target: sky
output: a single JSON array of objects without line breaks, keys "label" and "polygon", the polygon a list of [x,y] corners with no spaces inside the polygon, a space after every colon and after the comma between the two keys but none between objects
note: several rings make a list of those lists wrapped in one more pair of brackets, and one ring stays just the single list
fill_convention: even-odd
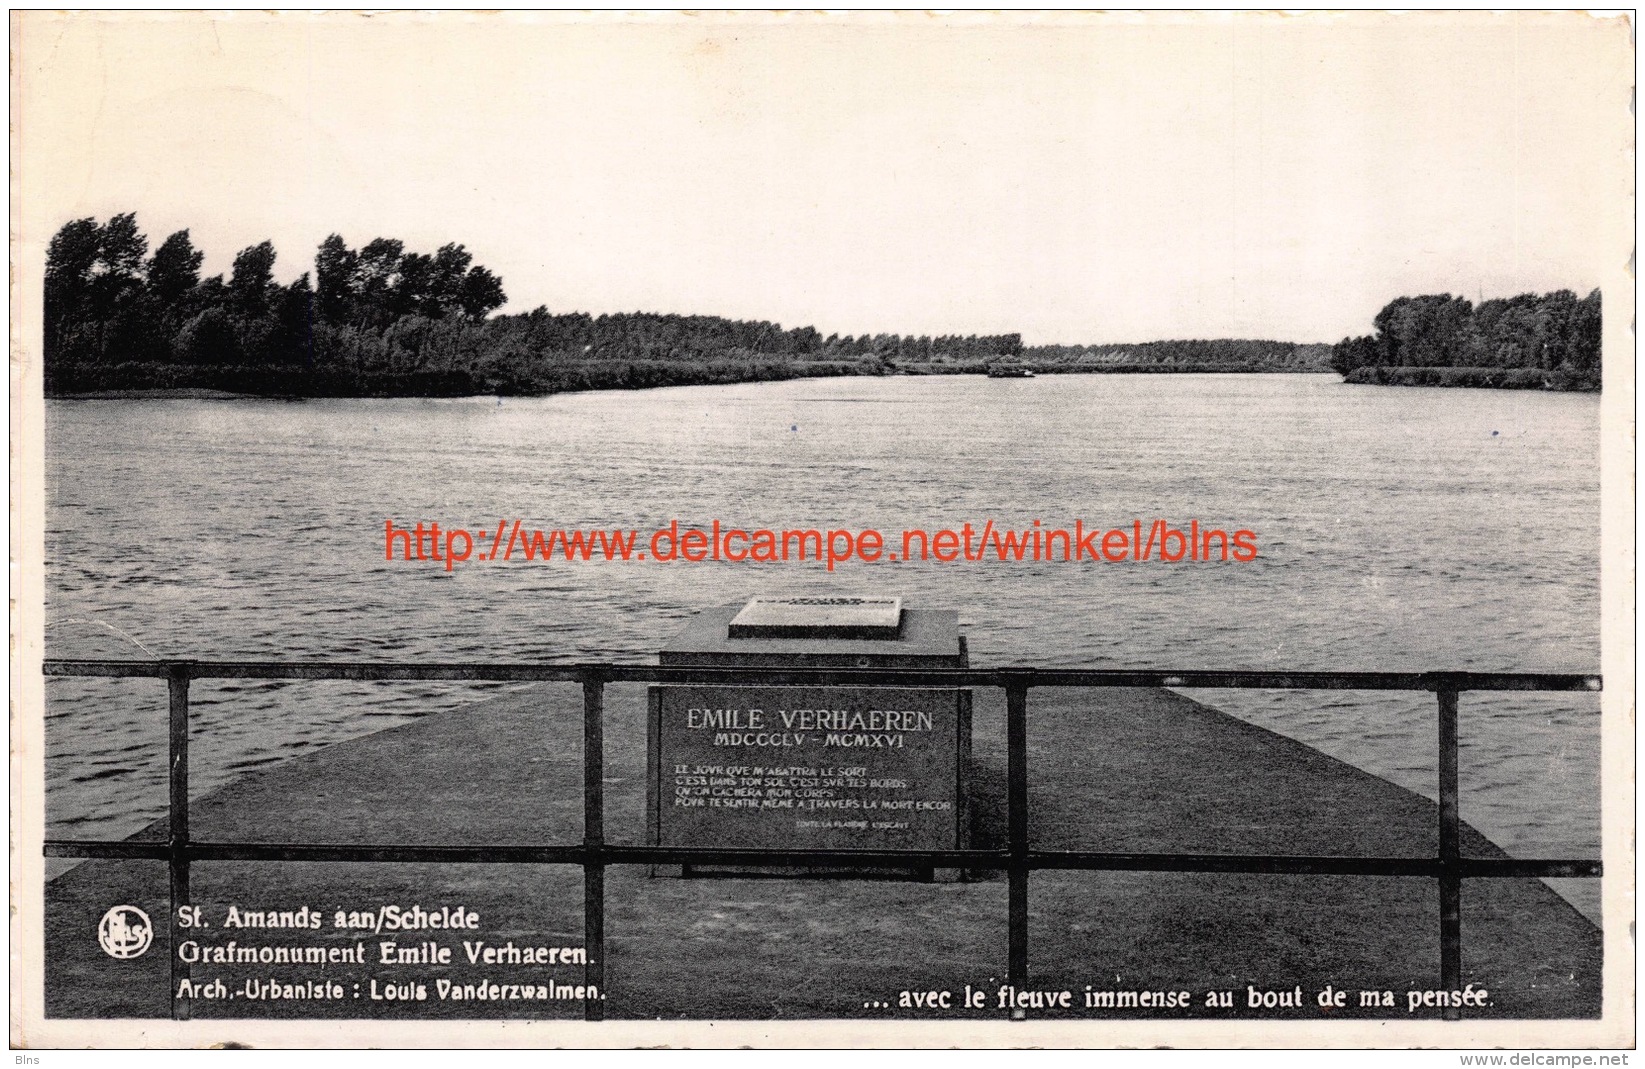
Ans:
[{"label": "sky", "polygon": [[284,280],[311,268],[314,249],[332,231],[356,247],[382,235],[424,252],[458,241],[505,281],[510,310],[680,312],[809,324],[826,333],[1021,333],[1030,344],[1244,336],[1318,343],[1368,331],[1376,310],[1399,294],[1453,292],[1473,299],[1566,288],[1584,292],[1616,274],[1632,246],[1632,54],[1627,23],[1576,14],[957,16],[633,16],[198,14],[135,12],[13,16],[14,255],[37,264],[50,234],[69,219],[134,210],[152,245],[185,226],[207,255],[206,273],[227,272],[237,249],[272,238]]}]

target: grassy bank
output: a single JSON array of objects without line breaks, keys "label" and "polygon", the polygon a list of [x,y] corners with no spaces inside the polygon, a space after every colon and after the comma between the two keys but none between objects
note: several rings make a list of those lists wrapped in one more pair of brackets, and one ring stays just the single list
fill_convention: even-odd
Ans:
[{"label": "grassy bank", "polygon": [[[1331,373],[1328,368],[1296,368],[1258,364],[1167,364],[1147,363],[1063,364],[1024,360],[1011,362],[1039,375],[1168,374],[1327,373]],[[966,363],[962,364],[915,364],[898,366],[897,373],[919,376],[972,375],[987,374],[990,365],[986,363]]]},{"label": "grassy bank", "polygon": [[[887,363],[880,361],[831,361],[725,358],[696,363],[673,361],[574,361],[515,375],[499,375],[483,370],[380,372],[225,365],[187,365],[131,362],[57,374],[48,386],[47,396],[93,399],[146,397],[187,398],[261,397],[387,397],[540,396],[588,390],[635,389],[793,380],[799,378],[986,375],[993,361]],[[1129,364],[1077,365],[1020,361],[1038,375],[1128,374],[1295,373],[1295,368],[1233,364]]]},{"label": "grassy bank", "polygon": [[1569,371],[1514,368],[1448,367],[1359,367],[1345,375],[1345,383],[1362,385],[1425,386],[1591,392],[1601,389],[1598,374],[1583,374]]},{"label": "grassy bank", "polygon": [[421,370],[397,372],[273,366],[197,365],[125,363],[59,375],[48,385],[47,396],[218,396],[223,395],[285,397],[454,397],[484,395],[536,396],[585,390],[638,389],[686,385],[709,385],[887,373],[883,365],[836,361],[725,359],[691,363],[672,361],[578,361],[539,368],[524,374],[499,374],[490,369]]}]

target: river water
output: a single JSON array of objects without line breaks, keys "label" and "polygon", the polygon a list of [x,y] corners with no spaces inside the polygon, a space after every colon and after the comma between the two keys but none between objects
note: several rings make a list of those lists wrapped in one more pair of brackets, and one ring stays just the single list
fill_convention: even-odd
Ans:
[{"label": "river water", "polygon": [[[49,401],[47,434],[47,653],[54,657],[334,658],[508,661],[647,658],[695,609],[764,593],[894,593],[913,605],[961,609],[974,663],[1222,669],[1598,671],[1600,661],[1598,400],[1593,395],[1346,386],[1330,375],[1126,375],[994,380],[979,377],[842,379],[502,399]],[[828,573],[821,564],[487,562],[455,567],[384,560],[384,519],[493,529],[501,518],[533,527],[657,528],[670,522],[780,528],[1028,527],[1123,526],[1155,520],[1254,530],[1261,553],[1255,562],[849,562]],[[1594,695],[1465,695],[1462,718],[1463,817],[1521,856],[1598,856],[1599,702]],[[52,680],[48,686],[48,826],[58,835],[126,835],[164,811],[164,688],[154,681]],[[252,683],[196,686],[195,788],[206,789],[244,770],[473,699],[476,687]],[[1432,797],[1436,763],[1431,696],[1218,691],[1194,696]]]}]

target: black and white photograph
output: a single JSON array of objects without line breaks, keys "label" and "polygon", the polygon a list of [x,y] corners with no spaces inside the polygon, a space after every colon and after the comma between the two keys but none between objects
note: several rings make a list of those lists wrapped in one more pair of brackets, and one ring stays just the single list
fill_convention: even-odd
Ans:
[{"label": "black and white photograph", "polygon": [[1634,16],[1575,12],[25,12],[11,13],[12,1047],[580,1046],[1631,1049],[1634,1043]]}]

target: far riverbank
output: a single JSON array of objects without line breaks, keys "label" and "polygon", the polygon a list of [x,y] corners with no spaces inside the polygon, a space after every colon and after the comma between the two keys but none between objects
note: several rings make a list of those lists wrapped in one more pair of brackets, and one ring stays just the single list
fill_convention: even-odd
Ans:
[{"label": "far riverbank", "polygon": [[228,343],[183,357],[160,350],[144,355],[131,351],[48,353],[44,392],[51,397],[118,396],[128,391],[203,391],[275,397],[392,397],[543,396],[573,392],[862,376],[981,375],[1003,362],[1042,374],[1095,373],[1288,373],[1329,371],[1327,346],[1238,339],[1087,346],[1024,346],[1017,335],[993,337],[822,339],[813,331],[756,331],[748,339],[726,335],[731,326],[719,321],[693,325],[674,318],[637,316],[562,323],[556,317],[528,317],[435,327],[424,323],[382,333],[316,327],[305,345],[255,353]]},{"label": "far riverbank", "polygon": [[[877,363],[773,361],[744,364],[717,362],[697,366],[642,362],[590,363],[530,382],[509,382],[483,376],[449,372],[346,376],[309,373],[300,369],[223,367],[188,368],[115,366],[107,376],[90,376],[68,388],[57,382],[45,392],[48,397],[75,400],[140,399],[357,398],[508,396],[542,396],[594,390],[633,390],[696,385],[719,385],[844,377],[941,376],[987,376],[990,363],[917,363],[895,366]],[[1024,361],[1014,362],[1037,375],[1334,374],[1323,370],[1216,364],[1075,366]]]},{"label": "far riverbank", "polygon": [[[861,367],[785,368],[793,374],[750,373],[747,377],[717,375],[705,381],[701,376],[686,376],[677,381],[657,381],[657,376],[615,376],[609,383],[594,375],[586,382],[566,382],[538,390],[510,391],[462,380],[395,377],[391,380],[360,383],[356,390],[341,382],[306,383],[296,378],[262,377],[257,389],[227,389],[197,386],[135,387],[48,392],[46,396],[68,400],[236,400],[259,399],[515,396],[540,396],[605,389],[651,389],[685,385],[729,385],[752,382],[855,376],[905,376],[916,377],[987,376],[988,365],[915,364],[888,370],[881,366]],[[1347,385],[1438,387],[1565,392],[1601,392],[1599,379],[1562,372],[1498,368],[1360,368],[1341,379]],[[1037,376],[1072,375],[1293,374],[1336,375],[1328,370],[1299,370],[1207,364],[1169,365],[1116,364],[1098,367],[1024,363],[1017,364]]]}]

